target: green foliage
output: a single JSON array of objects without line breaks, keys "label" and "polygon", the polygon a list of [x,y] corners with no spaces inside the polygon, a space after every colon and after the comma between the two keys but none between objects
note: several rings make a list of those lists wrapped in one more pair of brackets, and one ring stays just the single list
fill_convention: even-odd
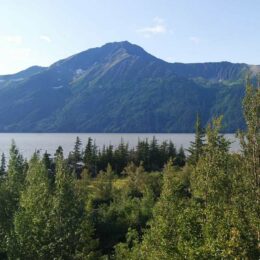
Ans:
[{"label": "green foliage", "polygon": [[10,157],[8,165],[8,174],[6,182],[8,187],[13,194],[15,200],[17,205],[18,205],[20,193],[23,189],[24,188],[25,172],[24,161],[15,144],[13,140],[11,147],[9,155]]},{"label": "green foliage", "polygon": [[[1,243],[0,252],[12,259],[94,259],[98,254],[94,250],[98,242],[93,238],[94,232],[90,217],[89,212],[85,210],[85,198],[79,196],[83,196],[83,192],[79,192],[79,188],[75,184],[74,180],[64,167],[64,162],[62,156],[58,155],[56,163],[55,183],[53,184],[44,160],[40,160],[39,155],[35,154],[29,164],[24,184],[18,195],[16,190],[13,195],[10,184],[15,188],[20,187],[19,178],[13,178],[19,165],[17,161],[20,157],[17,149],[12,146],[11,153],[11,158],[9,163],[8,174],[11,172],[10,181],[8,175],[3,183],[1,183],[0,196],[0,225]],[[14,197],[17,193],[19,198]]]},{"label": "green foliage", "polygon": [[242,154],[229,153],[229,142],[220,133],[222,118],[215,118],[206,130],[206,142],[202,144],[202,137],[197,130],[197,138],[191,148],[192,161],[189,165],[178,171],[169,162],[163,173],[163,185],[161,195],[154,208],[152,218],[148,223],[147,228],[141,239],[130,229],[125,243],[119,243],[115,248],[115,258],[119,259],[124,257],[128,259],[251,259],[258,259],[260,254],[259,245],[259,171],[260,167],[259,162],[259,111],[260,100],[259,95],[259,88],[254,88],[248,83],[244,102],[245,116],[248,128],[247,133],[241,134]]},{"label": "green foliage", "polygon": [[189,152],[188,163],[195,166],[201,156],[203,151],[204,142],[204,138],[205,134],[204,135],[204,130],[201,125],[201,120],[199,115],[197,113],[197,117],[195,125],[195,141],[193,142],[191,142],[191,146],[190,147],[187,151]]},{"label": "green foliage", "polygon": [[105,172],[101,171],[97,177],[94,184],[94,194],[96,199],[102,201],[107,201],[111,200],[113,191],[113,180],[115,177],[115,175],[112,169],[111,165],[108,165],[106,170]]},{"label": "green foliage", "polygon": [[253,86],[249,79],[247,79],[246,94],[243,104],[244,108],[244,115],[246,122],[247,126],[247,130],[245,133],[241,132],[239,133],[240,141],[244,158],[242,167],[247,180],[246,184],[248,189],[246,199],[246,204],[249,215],[251,225],[257,236],[258,245],[260,245],[260,92],[259,81],[257,87]]},{"label": "green foliage", "polygon": [[21,193],[20,208],[15,214],[14,223],[16,239],[16,247],[12,253],[12,258],[35,259],[44,259],[51,258],[50,244],[52,240],[51,217],[50,211],[52,206],[52,194],[49,183],[48,172],[44,164],[40,161],[39,156],[35,154],[30,162],[28,171],[26,177],[26,189]]},{"label": "green foliage", "polygon": [[219,136],[219,133],[221,125],[221,118],[214,119],[212,127],[209,125],[206,132],[207,142],[203,150],[203,156],[196,166],[194,173],[192,177],[192,188],[195,196],[202,198],[206,204],[208,200],[219,200],[224,197],[229,197],[224,193],[229,192],[230,183],[229,182],[229,164],[231,163],[230,156],[228,152],[229,142],[225,140],[222,136]]},{"label": "green foliage", "polygon": [[93,233],[93,229],[88,216],[88,212],[84,212],[85,205],[82,200],[78,197],[73,180],[72,178],[64,167],[64,163],[62,158],[58,158],[56,168],[55,189],[53,199],[53,203],[51,211],[52,231],[53,242],[50,249],[52,257],[58,259],[83,259],[94,259],[95,254],[94,254],[93,250],[96,244],[92,237]]},{"label": "green foliage", "polygon": [[[117,147],[111,146],[113,145],[103,146],[102,150],[98,149],[90,137],[88,140],[86,146],[84,150],[78,157],[83,159],[84,166],[90,173],[92,177],[96,177],[100,171],[105,171],[108,164],[110,164],[116,174],[118,175],[122,174],[125,167],[133,162],[136,165],[142,165],[145,171],[151,172],[152,171],[160,171],[170,158],[175,159],[175,165],[182,167],[186,164],[186,158],[183,147],[181,147],[178,152],[172,142],[164,141],[163,143],[159,144],[157,139],[154,137],[149,143],[147,139],[145,140],[139,140],[136,148],[129,149],[128,144],[123,142],[123,139]],[[67,161],[70,167],[74,169],[78,177],[80,174],[81,166],[80,164],[75,166],[75,161],[73,158],[73,153],[70,153],[69,157]]]},{"label": "green foliage", "polygon": [[179,238],[178,235],[181,228],[179,225],[182,218],[182,210],[185,209],[186,201],[188,199],[184,182],[181,172],[177,172],[173,167],[170,161],[166,166],[163,173],[163,183],[162,192],[160,198],[156,204],[153,213],[153,218],[149,225],[149,229],[145,232],[142,243],[139,249],[133,248],[133,254],[136,255],[136,252],[139,251],[138,257],[133,259],[179,259],[181,255],[178,249]]},{"label": "green foliage", "polygon": [[12,253],[12,252],[15,247],[15,238],[13,222],[14,222],[14,216],[19,207],[19,202],[21,193],[25,186],[25,173],[26,169],[24,161],[15,144],[13,140],[10,150],[10,158],[8,164],[8,171],[4,179],[0,184],[0,203],[1,207],[0,212],[0,249],[6,252]]},{"label": "green foliage", "polygon": [[230,142],[220,134],[222,117],[213,119],[206,129],[205,137],[198,117],[196,124],[196,137],[189,150],[190,154],[187,165],[183,147],[177,151],[172,143],[164,142],[160,145],[155,138],[150,142],[140,140],[136,148],[130,149],[123,142],[116,148],[108,146],[99,151],[90,138],[83,152],[81,150],[81,141],[77,138],[74,151],[65,159],[62,148],[58,148],[53,159],[46,151],[42,157],[36,152],[27,166],[14,143],[10,150],[10,158],[7,169],[3,155],[0,172],[0,259],[128,259],[132,260],[195,259],[258,259],[260,254],[259,245],[259,185],[260,165],[259,134],[260,102],[259,89],[248,82],[244,102],[244,110],[247,131],[240,134],[242,152],[237,154],[229,151]]},{"label": "green foliage", "polygon": [[94,142],[94,144],[93,145],[93,140],[90,138],[88,138],[88,141],[86,145],[85,149],[83,153],[83,162],[85,163],[85,167],[95,176],[97,175],[97,160],[98,162],[97,153],[97,148]]},{"label": "green foliage", "polygon": [[3,152],[1,158],[0,173],[0,178],[3,177],[6,173],[6,161],[4,153]]},{"label": "green foliage", "polygon": [[75,163],[79,162],[82,158],[81,157],[81,149],[82,143],[79,137],[77,137],[76,140],[73,153],[73,158]]},{"label": "green foliage", "polygon": [[175,164],[181,167],[183,167],[185,165],[186,161],[186,157],[183,147],[181,146],[176,156],[176,159],[174,160]]}]

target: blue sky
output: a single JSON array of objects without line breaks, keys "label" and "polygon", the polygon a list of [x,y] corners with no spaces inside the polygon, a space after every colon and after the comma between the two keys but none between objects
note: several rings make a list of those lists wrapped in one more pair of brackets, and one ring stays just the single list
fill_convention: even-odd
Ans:
[{"label": "blue sky", "polygon": [[253,64],[260,64],[260,0],[219,0],[215,1],[207,0],[0,0],[0,74],[14,73],[33,65],[39,65],[46,66],[60,59],[92,47],[100,46],[108,42],[127,40],[139,45],[152,54],[158,57],[171,62],[195,62],[220,61],[243,62]]}]

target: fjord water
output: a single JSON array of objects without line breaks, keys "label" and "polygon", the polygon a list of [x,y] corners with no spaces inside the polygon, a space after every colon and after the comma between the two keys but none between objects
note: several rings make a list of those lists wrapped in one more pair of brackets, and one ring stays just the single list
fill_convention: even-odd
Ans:
[{"label": "fjord water", "polygon": [[[161,133],[159,134],[129,133],[63,133],[0,133],[0,152],[5,153],[7,157],[12,140],[14,140],[21,153],[25,158],[29,159],[33,153],[37,150],[43,153],[46,151],[52,155],[54,154],[58,146],[61,145],[64,151],[64,155],[67,156],[69,152],[73,150],[75,140],[78,135],[82,142],[83,148],[90,136],[93,139],[98,147],[101,148],[105,145],[110,145],[117,146],[122,141],[129,144],[129,147],[135,147],[139,140],[143,140],[148,139],[149,142],[154,136],[158,141],[159,143],[170,140],[175,144],[176,148],[180,148],[182,145],[186,150],[189,146],[191,141],[194,141],[194,134],[187,134],[183,133],[173,134],[169,134]],[[239,151],[239,144],[234,134],[227,134],[224,136],[232,142],[231,147],[232,151]]]}]

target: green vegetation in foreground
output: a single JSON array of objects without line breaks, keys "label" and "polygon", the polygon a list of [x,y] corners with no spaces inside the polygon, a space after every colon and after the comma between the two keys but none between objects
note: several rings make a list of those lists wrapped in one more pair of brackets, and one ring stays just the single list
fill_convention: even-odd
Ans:
[{"label": "green vegetation in foreground", "polygon": [[[189,156],[186,160],[182,149],[176,152],[173,144],[165,143],[159,146],[155,139],[150,143],[140,142],[136,149],[130,150],[123,143],[116,149],[107,146],[99,152],[90,139],[83,152],[81,152],[81,141],[77,138],[74,150],[67,159],[63,157],[62,148],[58,148],[53,161],[46,152],[42,158],[36,152],[28,164],[22,157],[14,144],[10,150],[10,159],[6,171],[4,155],[1,160],[0,177],[0,259],[130,259],[143,260],[194,259],[259,259],[260,253],[260,142],[260,88],[254,88],[248,81],[244,103],[244,113],[248,131],[239,133],[242,150],[239,154],[229,152],[229,142],[219,133],[221,126],[221,118],[214,119],[204,131],[201,126],[199,116],[196,123],[196,137],[189,150]],[[168,161],[163,170],[161,165]]]}]

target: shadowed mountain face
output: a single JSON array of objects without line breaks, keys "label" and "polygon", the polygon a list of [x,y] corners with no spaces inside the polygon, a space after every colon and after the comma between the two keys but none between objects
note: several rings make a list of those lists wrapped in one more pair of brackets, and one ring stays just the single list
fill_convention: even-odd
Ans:
[{"label": "shadowed mountain face", "polygon": [[259,66],[252,66],[245,64],[234,64],[226,62],[194,64],[168,63],[149,54],[140,47],[126,42],[108,43],[100,48],[93,48],[57,62],[47,68],[33,67],[13,75],[0,76],[0,131],[5,132],[192,132],[196,114],[199,112],[205,125],[213,116],[224,114],[224,130],[231,132],[244,127],[241,104],[244,93],[244,79],[246,74],[250,72],[255,73],[259,72]]}]

